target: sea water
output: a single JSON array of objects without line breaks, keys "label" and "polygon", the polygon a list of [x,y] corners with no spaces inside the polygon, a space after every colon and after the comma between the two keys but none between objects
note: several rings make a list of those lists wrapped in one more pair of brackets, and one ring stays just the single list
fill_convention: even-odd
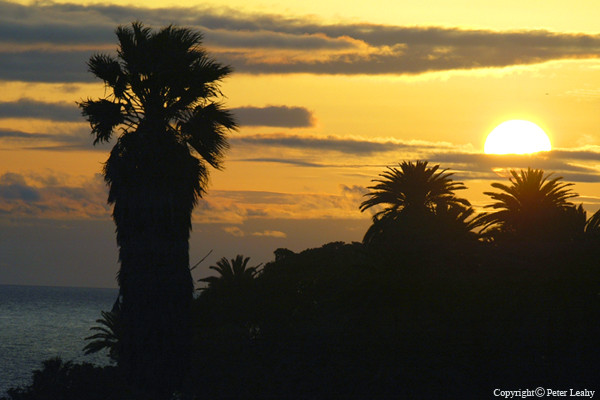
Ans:
[{"label": "sea water", "polygon": [[85,356],[82,350],[86,343],[84,338],[94,334],[89,330],[93,326],[99,325],[95,321],[101,317],[100,311],[110,311],[118,293],[117,289],[79,288],[0,285],[0,397],[4,395],[8,388],[30,384],[33,370],[40,369],[42,361],[59,355],[64,361],[89,362],[99,365],[106,365],[109,361],[105,352]]}]

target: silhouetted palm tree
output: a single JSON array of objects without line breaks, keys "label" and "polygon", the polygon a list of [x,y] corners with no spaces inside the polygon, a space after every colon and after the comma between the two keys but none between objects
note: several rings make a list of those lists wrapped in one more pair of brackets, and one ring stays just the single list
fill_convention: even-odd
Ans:
[{"label": "silhouetted palm tree", "polygon": [[[468,200],[457,197],[454,192],[466,188],[462,182],[456,182],[451,179],[452,173],[447,173],[445,169],[439,171],[439,164],[429,168],[427,161],[408,162],[404,161],[399,165],[400,169],[389,166],[387,171],[379,175],[382,179],[375,179],[376,185],[368,187],[372,190],[366,194],[369,198],[360,205],[360,210],[364,211],[372,207],[385,206],[373,215],[373,223],[365,235],[364,243],[371,242],[385,233],[398,228],[399,224],[408,224],[411,229],[416,229],[416,224],[423,223],[424,219],[436,214],[436,209],[445,210],[452,209],[460,213],[459,210],[468,210],[470,205]],[[471,215],[473,211],[468,211],[467,217]]]},{"label": "silhouetted palm tree", "polygon": [[565,229],[565,223],[573,226],[580,225],[576,223],[575,219],[579,220],[582,211],[585,222],[585,213],[581,207],[580,212],[568,199],[578,196],[568,188],[573,184],[560,182],[562,177],[550,178],[552,174],[544,175],[544,170],[528,168],[519,172],[511,170],[510,185],[492,182],[492,186],[502,192],[483,192],[497,202],[485,207],[498,210],[481,216],[481,221],[485,229],[491,228],[491,234],[512,234],[522,238],[528,237],[535,238],[541,238],[556,234]]},{"label": "silhouetted palm tree", "polygon": [[218,272],[220,276],[213,276],[201,279],[198,281],[208,283],[208,289],[223,289],[240,288],[248,285],[260,272],[259,268],[262,264],[252,267],[248,267],[248,263],[251,257],[243,257],[242,255],[238,255],[233,259],[229,260],[224,257],[217,261],[216,266],[210,266],[209,268]]},{"label": "silhouetted palm tree", "polygon": [[180,385],[188,364],[191,335],[189,324],[189,310],[193,292],[193,283],[189,269],[188,244],[192,210],[205,189],[208,178],[208,165],[220,169],[224,152],[228,147],[226,132],[236,128],[233,116],[218,103],[220,81],[231,73],[231,69],[212,60],[201,47],[201,34],[188,29],[169,26],[155,32],[136,21],[131,27],[120,27],[116,29],[119,45],[116,57],[100,54],[92,56],[88,63],[90,71],[105,83],[109,95],[99,100],[88,99],[79,104],[92,129],[95,143],[109,141],[117,127],[121,132],[104,167],[104,177],[109,186],[109,203],[114,204],[113,217],[116,224],[121,267],[118,276],[122,306],[123,335],[119,365],[131,382],[141,389],[167,397]]},{"label": "silhouetted palm tree", "polygon": [[109,312],[101,311],[102,318],[95,320],[101,326],[95,326],[89,329],[98,332],[84,339],[90,341],[84,348],[84,354],[90,354],[95,353],[105,349],[109,350],[109,356],[113,361],[118,361],[119,357],[119,351],[121,332],[120,310],[113,310]]}]

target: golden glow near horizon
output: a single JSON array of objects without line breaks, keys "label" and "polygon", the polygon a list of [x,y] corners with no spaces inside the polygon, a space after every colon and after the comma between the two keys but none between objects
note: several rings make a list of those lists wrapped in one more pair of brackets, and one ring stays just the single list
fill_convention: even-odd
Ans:
[{"label": "golden glow near horizon", "polygon": [[[600,34],[600,2],[574,0],[566,4],[560,0],[487,2],[426,0],[415,2],[377,0],[366,6],[363,2],[302,0],[252,0],[248,1],[190,0],[186,3],[161,0],[149,0],[140,5],[128,0],[51,0],[47,1],[11,0],[0,3],[0,20],[5,28],[0,37],[0,226],[46,223],[60,229],[106,221],[108,241],[114,247],[106,185],[100,174],[113,143],[94,147],[89,125],[80,114],[75,102],[106,95],[106,87],[87,72],[86,62],[94,52],[114,52],[117,46],[114,28],[138,19],[154,29],[171,23],[202,31],[209,56],[232,66],[235,72],[223,82],[224,106],[239,114],[239,130],[230,134],[231,147],[224,160],[224,170],[211,171],[208,189],[194,212],[194,231],[191,237],[192,258],[204,256],[211,248],[216,259],[234,252],[250,256],[257,262],[268,262],[274,248],[285,247],[298,251],[330,241],[361,241],[372,216],[357,209],[372,182],[386,167],[405,160],[427,160],[450,170],[468,187],[463,194],[479,211],[490,201],[484,194],[491,182],[506,180],[497,169],[541,168],[577,185],[578,200],[590,214],[600,208]],[[523,156],[483,156],[486,134],[503,121],[517,119],[536,121],[549,133],[553,148],[562,150]],[[23,275],[34,276],[30,265],[44,265],[45,271],[74,264],[73,272],[93,264],[42,253],[50,248],[36,231],[35,237],[17,236],[25,251],[17,257],[12,249],[0,262],[0,282],[5,263]],[[534,135],[533,150],[523,142],[530,132],[518,132],[513,140],[503,134],[491,152],[523,153],[549,149],[547,138]],[[83,229],[68,247],[86,249],[99,238]],[[115,249],[97,248],[110,259],[93,258],[97,268],[116,262]],[[38,255],[44,262],[32,262],[28,255]]]},{"label": "golden glow near horizon", "polygon": [[487,137],[484,147],[484,153],[489,154],[529,154],[538,152],[551,150],[551,144],[547,135],[539,126],[532,122],[524,120],[510,120],[502,123],[492,130]]}]

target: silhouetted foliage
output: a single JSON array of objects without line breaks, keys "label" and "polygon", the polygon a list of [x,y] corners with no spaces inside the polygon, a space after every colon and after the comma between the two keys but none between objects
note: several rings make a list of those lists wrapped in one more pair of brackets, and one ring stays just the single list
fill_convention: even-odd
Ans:
[{"label": "silhouetted foliage", "polygon": [[[492,228],[488,230],[490,236],[501,237],[512,237],[522,240],[530,239],[563,238],[573,234],[572,229],[578,230],[577,221],[582,210],[577,210],[574,204],[567,200],[578,195],[568,188],[573,184],[560,182],[562,177],[550,178],[552,174],[544,175],[544,171],[530,168],[519,172],[511,170],[510,185],[492,182],[492,186],[502,192],[483,192],[497,202],[485,207],[497,210],[480,217],[485,229]],[[581,226],[582,230],[585,223],[585,214]]]},{"label": "silhouetted foliage", "polygon": [[[388,227],[395,235],[407,221],[420,228],[420,243],[410,242],[387,247],[361,243],[333,242],[297,253],[283,247],[275,250],[275,259],[262,268],[248,267],[249,259],[240,255],[230,260],[224,258],[211,268],[220,274],[201,280],[210,284],[193,300],[192,315],[194,334],[190,372],[182,387],[183,398],[229,399],[234,398],[275,398],[310,399],[355,398],[381,399],[396,398],[492,398],[494,388],[594,387],[600,380],[598,367],[600,320],[599,211],[587,219],[585,210],[566,201],[573,196],[566,185],[556,180],[543,193],[554,193],[551,203],[563,211],[545,214],[551,222],[537,215],[539,226],[559,225],[563,246],[555,235],[536,235],[536,246],[514,240],[480,241],[474,232],[481,220],[473,218],[474,210],[460,202],[439,202],[423,213],[399,212],[398,223]],[[75,365],[51,364],[44,376],[59,376],[52,384],[10,391],[13,399],[67,398],[81,389],[79,383],[64,387]],[[117,377],[110,384],[122,398],[146,398],[122,385]],[[88,385],[93,389],[116,370],[103,368]],[[533,173],[533,198],[541,198],[534,188],[545,188],[544,174]],[[523,172],[518,178],[528,182],[528,174]],[[50,397],[63,392],[69,396]]]},{"label": "silhouetted foliage", "polygon": [[85,354],[92,354],[104,350],[108,350],[108,356],[113,361],[118,362],[121,343],[122,329],[120,297],[110,312],[101,311],[102,318],[95,320],[101,326],[95,326],[89,329],[98,332],[84,339],[90,342],[83,349]]},{"label": "silhouetted foliage", "polygon": [[228,291],[240,289],[251,284],[253,280],[260,272],[260,264],[253,267],[248,267],[249,257],[244,257],[241,255],[237,255],[236,258],[229,260],[224,257],[216,263],[216,266],[211,266],[208,268],[218,272],[220,276],[213,276],[201,279],[198,281],[208,283],[208,287],[201,290],[215,290]]},{"label": "silhouetted foliage", "polygon": [[24,387],[9,389],[7,398],[2,396],[2,400],[114,400],[133,399],[132,393],[122,380],[115,367],[98,367],[88,363],[74,363],[70,361],[64,361],[58,357],[43,361],[41,369],[33,371],[33,377],[32,384]]},{"label": "silhouetted foliage", "polygon": [[226,132],[237,128],[233,117],[218,101],[220,82],[231,73],[231,68],[211,59],[201,46],[202,34],[188,29],[171,26],[155,31],[135,21],[130,27],[122,26],[115,31],[119,42],[117,57],[101,54],[93,55],[88,62],[90,71],[105,83],[108,93],[106,97],[98,100],[87,99],[79,104],[92,129],[96,143],[109,141],[117,128],[122,130],[104,167],[104,177],[109,186],[109,203],[114,204],[113,217],[117,227],[120,267],[118,278],[122,298],[121,339],[119,366],[129,380],[149,396],[167,397],[182,384],[188,365],[191,336],[189,314],[193,291],[193,283],[189,269],[188,243],[192,209],[205,189],[208,178],[208,165],[220,169],[224,152],[228,146]]},{"label": "silhouetted foliage", "polygon": [[[194,384],[207,389],[201,393],[212,398],[250,397],[285,398],[487,398],[496,387],[522,387],[547,383],[555,385],[591,385],[600,378],[594,363],[599,354],[596,343],[600,328],[594,321],[600,316],[598,246],[586,246],[581,235],[593,235],[599,213],[587,220],[583,207],[566,206],[556,222],[570,245],[558,247],[554,236],[539,236],[539,251],[531,251],[531,247],[514,246],[512,241],[481,242],[475,232],[482,222],[474,216],[473,209],[461,203],[437,203],[424,212],[405,212],[399,207],[395,219],[377,218],[377,223],[391,223],[381,231],[407,240],[406,245],[380,246],[336,242],[298,253],[282,248],[275,250],[275,260],[267,264],[243,302],[225,296],[220,303],[210,303],[201,295],[197,300],[199,358],[194,366]],[[408,224],[417,231],[422,243],[414,243],[415,233],[402,234]],[[392,206],[380,212],[393,214]]]},{"label": "silhouetted foliage", "polygon": [[586,222],[585,227],[585,231],[588,236],[592,239],[600,240],[600,210],[597,210]]},{"label": "silhouetted foliage", "polygon": [[371,191],[365,195],[369,198],[360,205],[360,210],[365,211],[371,208],[382,208],[373,215],[373,223],[364,235],[363,243],[380,248],[383,253],[394,256],[394,252],[402,252],[407,249],[412,252],[429,251],[432,242],[436,242],[440,246],[465,240],[474,240],[478,237],[473,231],[477,226],[478,222],[468,200],[456,196],[454,192],[466,188],[462,182],[456,182],[451,179],[452,174],[439,169],[439,165],[429,167],[427,161],[405,162],[400,163],[400,168],[391,168],[379,175],[382,179],[375,179],[376,185],[369,187]]}]

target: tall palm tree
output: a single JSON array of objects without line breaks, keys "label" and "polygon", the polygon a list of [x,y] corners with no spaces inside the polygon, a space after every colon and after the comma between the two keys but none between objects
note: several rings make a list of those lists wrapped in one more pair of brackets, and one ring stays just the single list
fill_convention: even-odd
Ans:
[{"label": "tall palm tree", "polygon": [[189,236],[192,210],[205,190],[208,178],[208,167],[221,168],[223,155],[228,146],[226,134],[237,127],[233,117],[218,101],[220,82],[231,73],[231,68],[211,59],[201,46],[202,34],[188,29],[171,26],[155,31],[135,21],[131,26],[116,28],[119,45],[116,57],[104,54],[93,55],[88,62],[89,70],[104,82],[107,90],[106,97],[96,100],[88,99],[79,104],[92,129],[95,143],[109,141],[118,128],[120,133],[104,167],[104,177],[109,187],[108,203],[114,204],[113,216],[116,226],[120,265],[118,281],[122,298],[122,340],[119,366],[134,386],[149,393],[147,397],[167,397],[180,387],[188,365],[191,334],[188,315],[193,293],[193,283],[189,269]]},{"label": "tall palm tree", "polygon": [[[429,217],[436,214],[438,208],[447,212],[449,207],[456,211],[458,218],[459,209],[469,209],[470,203],[465,199],[457,197],[454,191],[466,189],[462,182],[452,181],[452,173],[446,173],[447,169],[439,170],[439,164],[429,167],[427,161],[408,162],[404,161],[398,166],[401,168],[390,167],[380,175],[380,179],[373,180],[376,184],[367,188],[372,190],[366,194],[369,198],[360,204],[360,210],[363,212],[372,207],[383,207],[373,215],[373,223],[365,235],[364,242],[368,243],[395,229],[403,222],[408,222],[412,229]],[[469,212],[465,217],[470,216],[472,212]]]},{"label": "tall palm tree", "polygon": [[[511,170],[510,185],[492,182],[492,186],[502,192],[483,192],[497,202],[485,206],[497,210],[480,217],[485,229],[489,229],[493,233],[515,235],[521,238],[529,237],[534,238],[540,238],[555,234],[574,218],[579,219],[583,209],[579,210],[568,199],[578,196],[569,188],[573,184],[561,182],[562,177],[550,178],[552,174],[544,175],[544,170],[527,168],[529,169],[519,171]],[[585,221],[585,213],[582,220]]]}]

